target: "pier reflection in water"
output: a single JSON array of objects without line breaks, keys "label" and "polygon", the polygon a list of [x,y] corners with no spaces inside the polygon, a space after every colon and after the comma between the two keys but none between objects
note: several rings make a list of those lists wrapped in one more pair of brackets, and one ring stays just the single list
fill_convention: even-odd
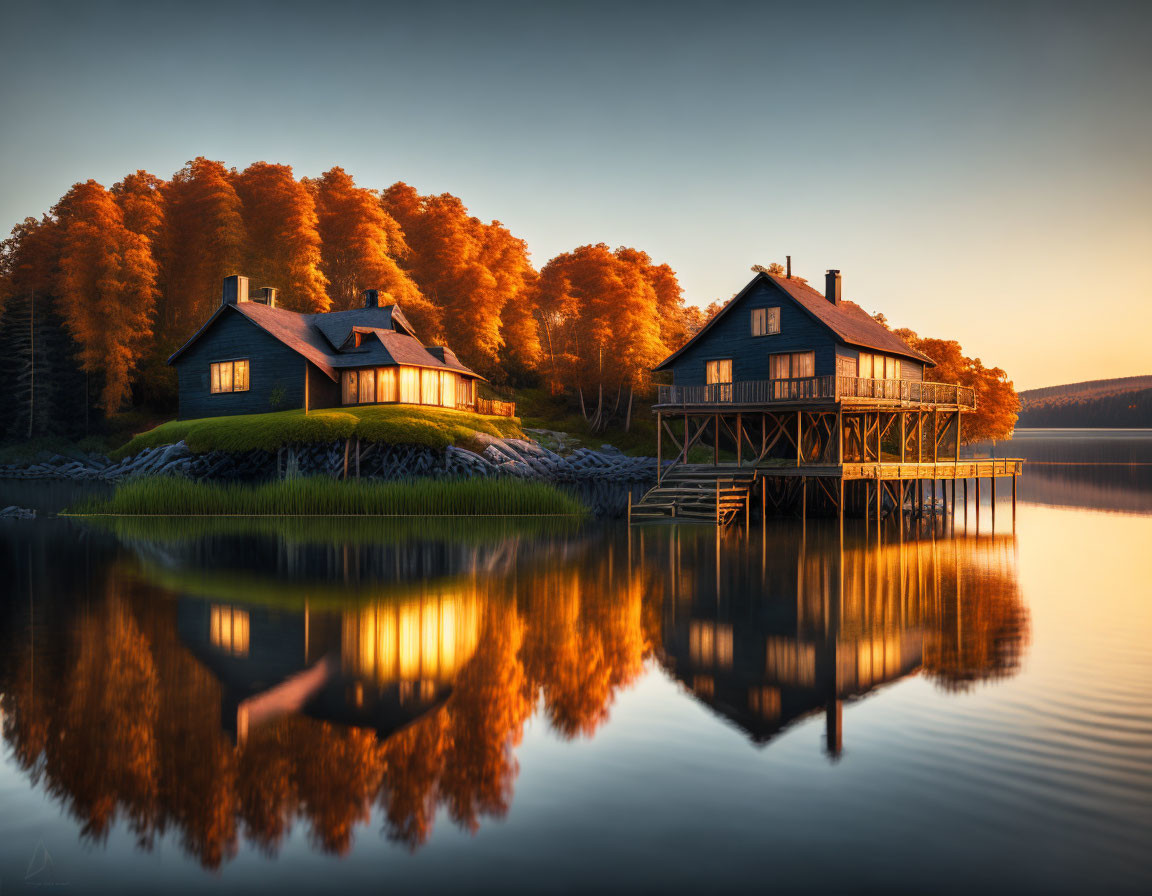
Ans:
[{"label": "pier reflection in water", "polygon": [[[762,744],[807,715],[823,714],[829,754],[838,755],[845,739],[843,704],[921,670],[947,691],[1014,673],[1028,641],[1028,615],[1015,580],[1014,542],[1010,536],[937,539],[929,535],[886,544],[809,524],[745,533],[674,527],[557,534],[403,536],[381,546],[357,537],[326,543],[274,534],[120,532],[118,542],[88,533],[75,563],[30,562],[26,568],[29,603],[10,605],[3,662],[4,735],[18,764],[67,809],[84,840],[99,843],[120,823],[145,851],[170,834],[206,868],[226,864],[246,842],[274,856],[295,823],[305,824],[313,849],[343,854],[375,814],[387,837],[415,849],[428,840],[438,811],[466,831],[505,814],[513,802],[523,727],[536,712],[560,738],[595,737],[617,698],[654,661],[699,701]],[[53,537],[27,550],[61,548]]]},{"label": "pier reflection in water", "polygon": [[843,748],[842,703],[921,670],[945,689],[963,689],[978,681],[1012,675],[1019,667],[1028,632],[1028,617],[1015,578],[1015,541],[1008,535],[938,539],[932,535],[887,543],[865,538],[844,538],[836,527],[783,526],[715,538],[713,544],[671,530],[669,544],[659,546],[671,554],[671,593],[664,603],[660,661],[700,700],[745,731],[755,741],[764,742],[795,721],[815,713],[824,713],[827,752],[835,758]]}]

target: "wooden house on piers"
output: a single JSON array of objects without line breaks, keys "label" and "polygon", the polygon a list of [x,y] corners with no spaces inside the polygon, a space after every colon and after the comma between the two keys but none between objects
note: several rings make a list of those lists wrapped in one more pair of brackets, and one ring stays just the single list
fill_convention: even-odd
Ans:
[{"label": "wooden house on piers", "polygon": [[[654,412],[657,417],[658,483],[631,511],[635,519],[674,517],[726,522],[748,515],[758,496],[762,514],[774,509],[823,510],[843,514],[847,506],[880,518],[882,508],[924,507],[925,483],[951,482],[954,501],[956,483],[990,478],[994,494],[996,477],[1011,477],[1013,498],[1022,461],[964,461],[960,457],[962,413],[976,409],[974,389],[929,379],[935,363],[843,297],[840,271],[827,271],[824,295],[790,273],[759,273],[690,340],[654,369],[672,372],[672,385],[660,386]],[[672,446],[671,463],[665,464],[665,442]],[[700,462],[700,452],[712,453],[711,463]]]},{"label": "wooden house on piers", "polygon": [[256,413],[297,408],[310,409],[393,403],[428,405],[506,416],[515,414],[512,403],[489,401],[477,396],[477,384],[485,378],[462,364],[448,346],[424,346],[397,304],[381,304],[378,290],[365,290],[363,308],[315,314],[297,313],[276,306],[277,291],[269,287],[250,295],[247,277],[232,276],[225,279],[221,304],[209,319],[168,361],[178,371],[180,419]]}]

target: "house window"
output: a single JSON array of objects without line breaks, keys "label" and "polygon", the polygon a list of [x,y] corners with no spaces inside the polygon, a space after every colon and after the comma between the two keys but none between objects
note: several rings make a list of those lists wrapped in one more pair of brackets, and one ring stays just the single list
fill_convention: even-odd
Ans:
[{"label": "house window", "polygon": [[439,375],[440,381],[440,385],[441,405],[445,407],[454,407],[456,395],[455,374],[449,371],[441,371]]},{"label": "house window", "polygon": [[753,337],[780,333],[779,307],[771,308],[757,308],[751,310],[751,327]]},{"label": "house window", "polygon": [[376,372],[376,401],[383,403],[397,401],[397,383],[396,368],[389,367],[385,368],[378,368]]},{"label": "house window", "polygon": [[399,401],[405,403],[420,404],[420,372],[418,368],[410,367],[400,367],[399,372]]},{"label": "house window", "polygon": [[217,648],[231,654],[241,656],[247,655],[249,648],[249,615],[246,611],[229,606],[211,605],[210,610],[210,642]]},{"label": "house window", "polygon": [[425,368],[420,370],[421,378],[421,403],[428,405],[438,405],[440,402],[438,371]]},{"label": "house window", "polygon": [[788,354],[774,354],[769,356],[771,379],[796,379],[814,377],[814,351]]},{"label": "house window", "polygon": [[873,369],[872,358],[871,354],[861,352],[859,356],[859,369],[858,376],[865,379],[872,378]]},{"label": "house window", "polygon": [[211,363],[211,394],[221,393],[249,391],[249,360],[240,360]]},{"label": "house window", "polygon": [[343,375],[342,386],[342,404],[347,405],[357,404],[359,396],[357,371],[345,371]]},{"label": "house window", "polygon": [[359,403],[373,403],[376,401],[375,388],[375,376],[372,370],[360,371],[358,378],[359,388]]},{"label": "house window", "polygon": [[732,383],[732,363],[731,359],[723,359],[721,360],[708,361],[706,365],[706,381],[708,385],[727,383]]}]

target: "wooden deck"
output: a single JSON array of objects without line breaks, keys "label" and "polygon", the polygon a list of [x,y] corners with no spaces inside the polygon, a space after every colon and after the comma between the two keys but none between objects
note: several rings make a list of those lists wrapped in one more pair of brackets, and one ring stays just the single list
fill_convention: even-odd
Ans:
[{"label": "wooden deck", "polygon": [[757,468],[757,475],[766,478],[780,477],[789,478],[842,478],[846,481],[871,480],[951,480],[999,478],[1022,475],[1023,459],[1010,458],[1006,459],[976,459],[927,463],[876,462],[866,463],[846,463],[838,465],[762,466]]},{"label": "wooden deck", "polygon": [[702,410],[749,411],[778,406],[794,408],[824,408],[846,406],[857,408],[968,410],[975,409],[975,390],[965,386],[900,379],[876,379],[829,375],[792,379],[761,380],[686,386],[660,386],[655,408],[667,412]]}]

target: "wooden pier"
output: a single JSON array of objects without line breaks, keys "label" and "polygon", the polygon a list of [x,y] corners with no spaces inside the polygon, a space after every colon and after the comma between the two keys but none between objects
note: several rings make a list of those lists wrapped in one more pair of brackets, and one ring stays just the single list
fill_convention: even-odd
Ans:
[{"label": "wooden pier", "polygon": [[[982,480],[987,480],[994,499],[997,479],[1010,479],[1014,518],[1017,483],[1024,462],[1020,459],[972,459],[960,457],[962,413],[976,408],[973,390],[953,385],[904,380],[873,380],[833,376],[692,387],[661,386],[657,406],[657,485],[630,507],[629,520],[688,518],[724,526],[750,518],[753,507],[766,517],[770,512],[831,515],[855,514],[879,520],[885,513],[923,513],[956,503],[958,483],[966,503],[971,479],[979,499]],[[665,440],[675,452],[665,459]]]}]

